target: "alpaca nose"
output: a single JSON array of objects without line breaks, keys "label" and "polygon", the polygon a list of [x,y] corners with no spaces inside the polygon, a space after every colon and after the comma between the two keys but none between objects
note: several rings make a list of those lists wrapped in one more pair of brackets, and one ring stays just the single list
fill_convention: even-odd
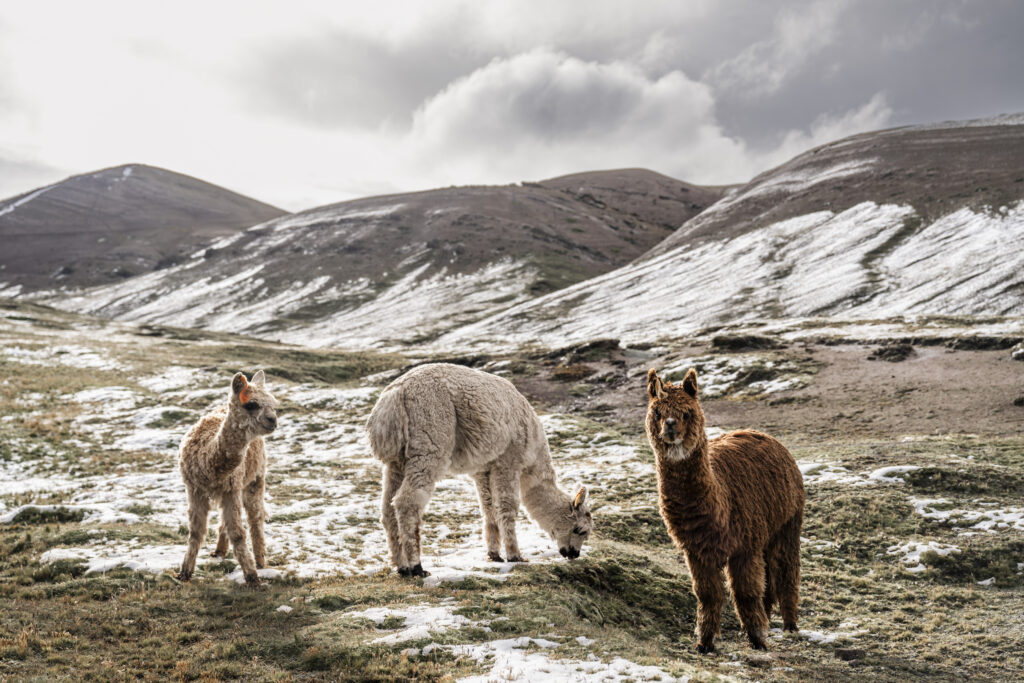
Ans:
[{"label": "alpaca nose", "polygon": [[673,418],[667,418],[665,421],[666,426],[670,428],[674,427],[677,421]]},{"label": "alpaca nose", "polygon": [[564,557],[568,557],[569,552],[567,548],[563,547],[559,549],[560,554]]},{"label": "alpaca nose", "polygon": [[274,416],[269,416],[268,415],[267,420],[269,427],[273,429],[276,428],[277,424],[277,418]]}]

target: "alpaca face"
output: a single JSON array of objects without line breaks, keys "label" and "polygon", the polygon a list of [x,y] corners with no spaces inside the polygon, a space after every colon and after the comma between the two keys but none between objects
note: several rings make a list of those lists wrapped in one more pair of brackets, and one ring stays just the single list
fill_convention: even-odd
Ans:
[{"label": "alpaca face", "polygon": [[646,426],[649,440],[657,453],[675,461],[685,461],[695,450],[699,437],[704,433],[705,419],[698,398],[697,373],[692,367],[679,385],[663,382],[654,369],[648,372],[648,390],[649,400]]},{"label": "alpaca face", "polygon": [[592,516],[587,500],[587,487],[580,487],[570,504],[569,509],[556,528],[549,533],[558,545],[560,554],[569,559],[578,558],[581,550],[593,527]]},{"label": "alpaca face", "polygon": [[258,435],[264,435],[269,434],[277,428],[277,415],[276,410],[278,403],[265,387],[265,373],[260,369],[253,376],[252,381],[247,381],[242,373],[238,373],[233,377],[231,396],[229,403],[229,411],[249,432]]}]

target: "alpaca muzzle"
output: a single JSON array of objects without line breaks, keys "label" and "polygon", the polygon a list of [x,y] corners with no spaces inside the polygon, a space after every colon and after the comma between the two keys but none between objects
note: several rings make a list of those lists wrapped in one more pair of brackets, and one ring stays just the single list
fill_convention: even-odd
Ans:
[{"label": "alpaca muzzle", "polygon": [[580,550],[571,548],[563,548],[565,547],[559,549],[560,554],[568,559],[577,559],[580,555]]}]

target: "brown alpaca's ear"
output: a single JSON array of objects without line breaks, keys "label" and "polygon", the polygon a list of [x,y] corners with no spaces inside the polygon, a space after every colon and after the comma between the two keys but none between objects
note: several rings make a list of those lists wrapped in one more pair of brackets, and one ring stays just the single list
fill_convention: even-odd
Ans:
[{"label": "brown alpaca's ear", "polygon": [[647,389],[650,399],[655,399],[662,398],[665,394],[665,389],[664,384],[660,377],[658,377],[656,370],[652,368],[648,371],[647,380]]},{"label": "brown alpaca's ear", "polygon": [[252,391],[243,373],[239,372],[233,377],[232,384],[232,391],[238,398],[241,403],[247,402],[251,396]]},{"label": "brown alpaca's ear", "polygon": [[575,495],[572,504],[574,510],[578,510],[586,501],[588,492],[586,486],[581,486]]},{"label": "brown alpaca's ear", "polygon": [[698,393],[697,371],[693,368],[690,368],[684,377],[682,384],[684,391],[692,397],[696,398]]}]

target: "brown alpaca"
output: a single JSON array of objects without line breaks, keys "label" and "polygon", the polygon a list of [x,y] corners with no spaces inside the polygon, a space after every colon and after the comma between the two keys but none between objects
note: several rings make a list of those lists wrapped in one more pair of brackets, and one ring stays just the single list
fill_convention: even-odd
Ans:
[{"label": "brown alpaca", "polygon": [[738,431],[707,441],[704,415],[699,402],[696,370],[690,369],[679,386],[663,382],[652,368],[648,374],[649,404],[645,427],[656,458],[661,513],[671,538],[684,552],[698,602],[697,629],[699,653],[713,652],[725,593],[723,569],[728,577],[736,612],[752,647],[764,650],[772,606],[778,602],[786,631],[796,631],[800,570],[800,538],[804,501],[803,478],[791,454],[779,441],[756,431]]},{"label": "brown alpaca", "polygon": [[[241,372],[233,376],[227,405],[205,416],[190,429],[180,445],[179,463],[188,494],[190,531],[187,551],[178,578],[187,582],[193,573],[199,548],[206,536],[208,515],[212,501],[219,504],[223,514],[214,556],[225,556],[230,542],[247,584],[253,588],[260,585],[257,569],[265,567],[264,521],[265,517],[264,497],[266,458],[263,436],[272,432],[277,427],[276,400],[266,389],[264,372],[260,369],[249,383]],[[248,548],[241,520],[241,510],[244,505],[254,549]]]}]

